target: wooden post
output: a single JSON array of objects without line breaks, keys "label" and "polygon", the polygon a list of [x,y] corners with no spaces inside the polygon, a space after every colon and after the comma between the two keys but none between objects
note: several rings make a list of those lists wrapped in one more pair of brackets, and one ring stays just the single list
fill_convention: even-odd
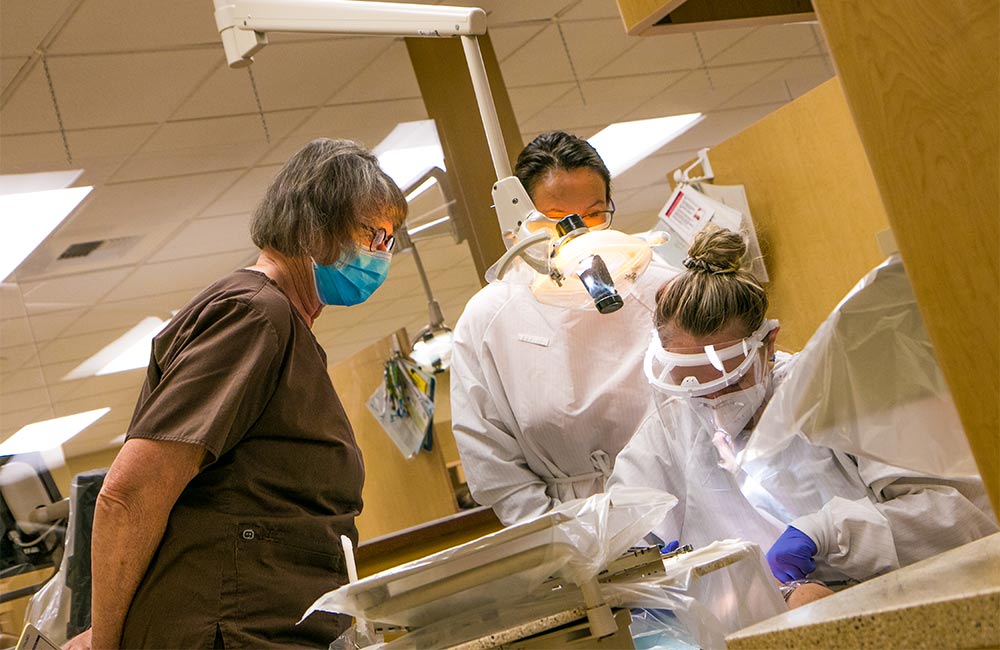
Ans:
[{"label": "wooden post", "polygon": [[947,380],[995,511],[1000,513],[1000,300],[998,177],[1000,150],[998,64],[1000,13],[997,0],[879,0],[813,0],[896,239],[942,369]]},{"label": "wooden post", "polygon": [[[485,284],[485,272],[505,251],[495,212],[492,208],[492,187],[497,179],[493,166],[462,45],[460,39],[435,39],[407,38],[406,44],[429,117],[435,120],[444,153],[448,176],[459,209],[454,212],[459,233],[468,242],[481,284]],[[516,121],[489,36],[484,35],[479,40],[508,155],[513,162],[523,146]]]}]

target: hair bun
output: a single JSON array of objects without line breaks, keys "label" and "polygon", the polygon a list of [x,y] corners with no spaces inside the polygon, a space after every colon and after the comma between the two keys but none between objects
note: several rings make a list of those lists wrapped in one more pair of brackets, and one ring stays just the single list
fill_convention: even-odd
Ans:
[{"label": "hair bun", "polygon": [[740,234],[714,225],[709,225],[697,234],[688,250],[688,256],[683,263],[686,268],[692,271],[716,274],[729,274],[741,270],[743,258],[746,252],[746,244]]}]

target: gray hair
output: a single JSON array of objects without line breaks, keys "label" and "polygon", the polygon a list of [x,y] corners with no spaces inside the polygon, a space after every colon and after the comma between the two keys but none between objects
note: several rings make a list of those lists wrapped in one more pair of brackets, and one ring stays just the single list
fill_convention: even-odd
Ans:
[{"label": "gray hair", "polygon": [[408,205],[401,191],[392,179],[380,168],[377,158],[358,143],[348,140],[322,138],[311,141],[288,160],[273,180],[253,213],[250,230],[253,243],[262,249],[271,248],[288,257],[311,256],[321,263],[331,263],[340,259],[345,249],[366,237],[365,229],[376,227],[381,220],[389,219],[396,228],[406,219]]},{"label": "gray hair", "polygon": [[758,280],[751,272],[742,269],[742,259],[747,249],[741,234],[710,225],[696,235],[684,263],[686,270],[664,285],[657,292],[657,306],[654,316],[657,329],[671,323],[693,336],[708,336],[721,330],[734,320],[742,323],[748,336],[763,323],[768,305],[767,293]]}]

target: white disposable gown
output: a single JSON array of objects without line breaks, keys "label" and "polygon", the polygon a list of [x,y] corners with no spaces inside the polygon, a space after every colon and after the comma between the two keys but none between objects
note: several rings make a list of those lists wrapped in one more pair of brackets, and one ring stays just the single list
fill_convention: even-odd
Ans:
[{"label": "white disposable gown", "polygon": [[[712,442],[712,435],[683,400],[659,397],[656,407],[618,457],[608,485],[642,486],[664,490],[678,497],[678,503],[652,532],[665,541],[676,540],[699,547],[720,539],[737,538],[755,542],[766,551],[789,524],[808,534],[818,544],[816,577],[829,581],[862,580],[906,565],[998,531],[982,481],[939,479],[814,445],[801,436],[777,454],[742,466],[735,475],[718,465],[720,457]],[[787,375],[794,358],[779,352],[773,375],[775,386]]]},{"label": "white disposable gown", "polygon": [[452,424],[470,490],[478,503],[491,506],[505,525],[546,512],[566,499],[587,497],[603,490],[615,457],[654,403],[641,364],[652,325],[656,290],[677,272],[655,256],[646,271],[639,278],[619,311],[602,315],[594,309],[571,309],[538,303],[523,280],[507,279],[487,285],[470,300],[456,326],[451,371]]}]

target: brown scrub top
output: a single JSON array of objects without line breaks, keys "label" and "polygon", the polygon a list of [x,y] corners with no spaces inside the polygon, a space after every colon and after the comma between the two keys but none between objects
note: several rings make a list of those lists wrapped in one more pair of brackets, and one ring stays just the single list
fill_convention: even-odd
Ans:
[{"label": "brown scrub top", "polygon": [[[208,453],[202,470],[183,491],[170,514],[165,534],[137,591],[126,618],[122,642],[125,648],[211,648],[221,640],[228,648],[327,647],[349,623],[349,618],[320,612],[295,625],[317,597],[347,582],[339,535],[345,534],[358,543],[354,519],[362,508],[363,463],[350,425],[327,372],[325,353],[286,295],[265,274],[241,269],[210,286],[185,307],[155,339],[148,371],[128,432],[128,437],[185,442],[204,446]],[[155,480],[156,466],[148,468],[151,480]]]}]

